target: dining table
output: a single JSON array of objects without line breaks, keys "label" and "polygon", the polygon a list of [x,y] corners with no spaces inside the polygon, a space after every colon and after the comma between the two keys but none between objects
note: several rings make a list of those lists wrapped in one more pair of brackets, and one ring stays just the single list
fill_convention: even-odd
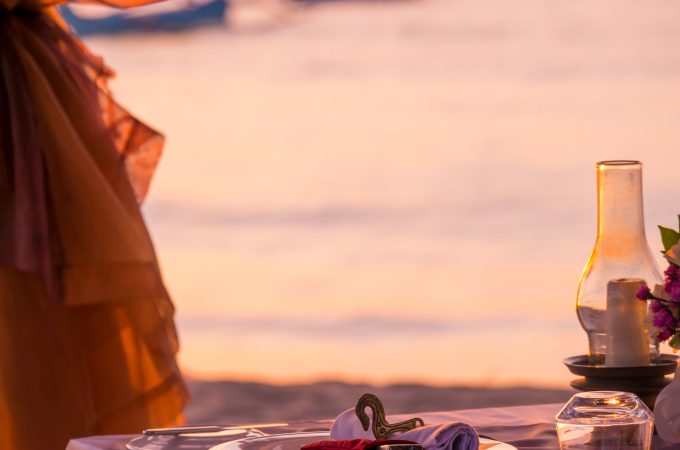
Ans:
[{"label": "dining table", "polygon": [[[554,420],[555,416],[562,408],[563,404],[540,404],[534,405],[470,409],[432,412],[418,412],[394,415],[388,415],[389,422],[396,422],[418,416],[427,423],[462,422],[471,425],[480,434],[519,449],[559,449]],[[68,443],[66,450],[127,450],[126,444],[135,439],[139,439],[141,434],[93,436],[73,439]],[[287,422],[268,424],[255,424],[245,425],[233,424],[235,428],[259,428],[270,434],[312,432],[322,432],[330,430],[333,419]],[[672,444],[662,441],[656,434],[653,439],[652,450],[680,450],[680,444]],[[191,448],[195,450],[209,450],[216,445],[216,441],[206,441],[205,445],[195,444],[185,447],[172,447],[175,448]],[[149,450],[164,450],[162,446],[150,445]],[[228,437],[222,440],[229,441]]]}]

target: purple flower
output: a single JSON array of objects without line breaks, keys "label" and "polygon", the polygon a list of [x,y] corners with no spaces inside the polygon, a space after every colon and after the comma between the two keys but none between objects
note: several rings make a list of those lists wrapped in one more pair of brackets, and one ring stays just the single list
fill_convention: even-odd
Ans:
[{"label": "purple flower", "polygon": [[665,275],[664,284],[663,286],[666,293],[670,294],[671,299],[676,302],[680,302],[680,268],[674,264],[670,264],[664,273]]},{"label": "purple flower", "polygon": [[658,342],[663,342],[673,336],[676,332],[677,322],[670,310],[659,302],[653,302],[653,306],[655,304],[660,305],[653,308],[656,309],[653,321],[654,326],[658,329],[657,338]]},{"label": "purple flower", "polygon": [[664,282],[664,286],[663,284],[664,290],[669,294],[672,289],[675,281],[671,279],[667,278]]},{"label": "purple flower", "polygon": [[637,298],[641,300],[646,300],[651,297],[650,296],[651,292],[649,288],[645,283],[638,291],[636,295]]},{"label": "purple flower", "polygon": [[650,307],[650,308],[652,312],[657,313],[662,310],[666,308],[665,307],[661,302],[657,301],[652,301]]},{"label": "purple flower", "polygon": [[670,328],[675,326],[675,319],[669,310],[669,309],[664,307],[654,314],[653,322],[654,326],[659,329]]},{"label": "purple flower", "polygon": [[657,331],[656,337],[659,343],[665,341],[680,331],[678,328],[680,320],[675,317],[680,311],[677,310],[678,306],[674,305],[669,306],[667,303],[657,300],[653,300],[650,305],[650,309],[653,313],[653,324]]},{"label": "purple flower", "polygon": [[663,329],[658,332],[657,337],[658,342],[662,342],[670,338],[674,335],[673,331],[670,329]]}]

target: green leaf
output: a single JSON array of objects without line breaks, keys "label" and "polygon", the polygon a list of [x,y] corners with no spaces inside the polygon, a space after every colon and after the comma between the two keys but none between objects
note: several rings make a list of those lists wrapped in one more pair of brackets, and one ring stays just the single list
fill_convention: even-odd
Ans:
[{"label": "green leaf", "polygon": [[680,333],[677,333],[670,339],[668,343],[672,348],[677,349],[680,343]]},{"label": "green leaf", "polygon": [[660,226],[659,226],[662,242],[664,247],[664,251],[668,251],[672,247],[680,241],[680,233],[672,229]]}]

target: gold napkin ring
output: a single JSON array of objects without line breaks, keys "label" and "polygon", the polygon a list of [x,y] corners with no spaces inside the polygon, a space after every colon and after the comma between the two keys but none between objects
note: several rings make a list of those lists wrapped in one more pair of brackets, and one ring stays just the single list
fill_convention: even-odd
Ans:
[{"label": "gold napkin ring", "polygon": [[388,439],[395,433],[409,431],[425,424],[421,418],[414,418],[393,424],[387,422],[383,405],[379,398],[372,394],[365,394],[360,397],[355,408],[355,412],[361,423],[364,430],[367,431],[371,422],[370,418],[366,412],[366,408],[370,408],[373,414],[372,429],[374,435],[376,439]]}]

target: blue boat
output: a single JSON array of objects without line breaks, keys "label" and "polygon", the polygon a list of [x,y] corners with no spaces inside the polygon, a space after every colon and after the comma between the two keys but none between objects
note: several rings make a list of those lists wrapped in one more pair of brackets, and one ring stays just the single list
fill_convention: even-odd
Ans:
[{"label": "blue boat", "polygon": [[206,25],[212,25],[224,23],[227,6],[227,0],[211,0],[206,3],[199,4],[189,3],[179,10],[163,11],[147,14],[143,13],[145,8],[153,7],[154,5],[144,6],[128,10],[116,10],[112,8],[113,13],[103,17],[86,18],[79,15],[69,6],[65,5],[60,7],[61,15],[76,32],[80,36],[103,34],[115,34],[131,32],[174,32]]}]

